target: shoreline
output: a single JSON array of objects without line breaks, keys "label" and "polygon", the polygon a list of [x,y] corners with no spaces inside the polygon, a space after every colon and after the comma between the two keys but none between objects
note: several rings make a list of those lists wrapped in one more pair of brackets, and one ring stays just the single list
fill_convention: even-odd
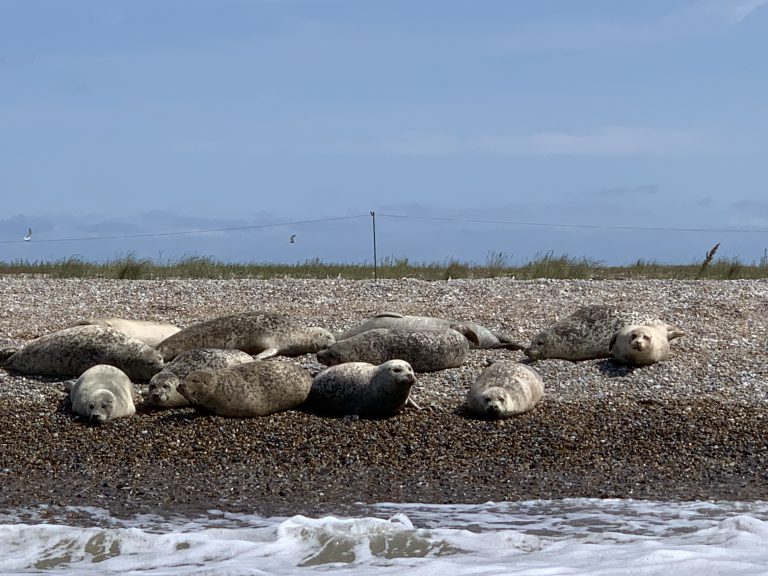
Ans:
[{"label": "shoreline", "polygon": [[[249,421],[199,415],[191,409],[160,411],[139,408],[137,415],[95,429],[72,417],[60,381],[0,372],[0,411],[4,416],[0,455],[1,508],[20,508],[43,504],[105,507],[117,515],[162,510],[196,512],[212,509],[273,514],[312,513],[381,502],[478,503],[493,501],[580,497],[667,500],[768,500],[768,313],[768,281],[521,281],[498,279],[433,282],[409,280],[371,282],[338,280],[140,281],[26,279],[0,276],[1,317],[0,340],[21,342],[89,316],[109,315],[170,321],[182,326],[226,313],[260,309],[284,311],[337,332],[383,310],[474,320],[527,341],[539,330],[583,305],[607,302],[656,311],[660,317],[685,329],[688,335],[673,342],[670,361],[632,370],[608,360],[576,362],[545,360],[533,364],[545,380],[545,397],[531,412],[503,421],[470,420],[460,411],[467,387],[487,363],[501,359],[522,359],[522,353],[504,350],[472,350],[467,363],[460,368],[418,375],[414,393],[423,411],[408,409],[388,420],[360,420],[320,417],[295,410]],[[315,374],[321,367],[313,355],[275,360],[295,362]]]}]

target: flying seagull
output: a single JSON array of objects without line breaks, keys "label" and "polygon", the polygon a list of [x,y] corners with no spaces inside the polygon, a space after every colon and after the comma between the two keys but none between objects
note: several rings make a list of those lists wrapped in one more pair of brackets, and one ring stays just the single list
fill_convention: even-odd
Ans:
[{"label": "flying seagull", "polygon": [[289,239],[289,243],[295,243],[296,234],[292,234]]},{"label": "flying seagull", "polygon": [[27,234],[24,238],[25,241],[30,241],[32,236],[32,231],[31,226],[28,230]]}]

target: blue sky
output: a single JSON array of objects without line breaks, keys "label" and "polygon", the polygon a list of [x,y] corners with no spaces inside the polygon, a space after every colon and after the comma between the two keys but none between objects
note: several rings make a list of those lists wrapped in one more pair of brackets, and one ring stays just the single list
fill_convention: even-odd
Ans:
[{"label": "blue sky", "polygon": [[[687,263],[698,260],[718,241],[721,256],[756,262],[768,247],[768,0],[609,1],[583,0],[138,0],[116,1],[0,0],[0,260],[46,260],[76,255],[93,261],[129,253],[154,259],[199,255],[238,261],[371,261],[371,210],[377,212],[378,255],[432,262],[453,258],[482,262],[493,252],[518,263],[548,252],[618,264],[644,260]],[[21,240],[31,225],[33,240]]]}]

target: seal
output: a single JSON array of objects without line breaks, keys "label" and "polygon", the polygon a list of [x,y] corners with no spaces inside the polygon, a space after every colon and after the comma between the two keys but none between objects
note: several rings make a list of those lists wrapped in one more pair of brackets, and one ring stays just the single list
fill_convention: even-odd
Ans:
[{"label": "seal", "polygon": [[178,326],[168,323],[159,321],[137,320],[115,317],[98,317],[79,320],[73,326],[86,325],[98,325],[111,327],[127,335],[142,341],[150,346],[155,347],[161,342],[182,329]]},{"label": "seal", "polygon": [[312,385],[312,378],[308,372],[296,365],[287,362],[273,361],[254,361],[215,371],[206,370],[194,371],[179,383],[177,390],[198,410],[228,417],[243,418],[262,416],[295,408],[306,400]]},{"label": "seal", "polygon": [[351,362],[364,362],[376,365],[395,359],[403,360],[409,363],[415,372],[428,372],[461,366],[466,358],[469,348],[468,340],[457,331],[450,329],[439,331],[402,331],[383,328],[376,328],[344,339],[317,353],[318,361],[328,366]]},{"label": "seal", "polygon": [[182,352],[170,362],[164,365],[163,370],[153,376],[149,382],[148,391],[148,400],[151,405],[161,408],[176,408],[190,406],[189,402],[176,390],[180,381],[193,371],[202,370],[217,370],[253,361],[253,356],[239,350],[231,349],[193,349]]},{"label": "seal", "polygon": [[660,323],[633,324],[623,327],[616,331],[610,341],[609,348],[615,359],[626,364],[639,365],[648,365],[669,359],[670,350],[669,341],[685,335],[684,331],[677,327],[669,324],[658,322]]},{"label": "seal", "polygon": [[454,329],[466,337],[472,348],[491,349],[497,348],[522,349],[521,345],[515,343],[507,336],[490,330],[482,325],[468,321],[454,321],[438,317],[406,315],[392,312],[382,312],[356,326],[335,335],[337,341],[342,340],[373,329],[384,328],[403,331],[442,331],[448,329]]},{"label": "seal", "polygon": [[171,360],[183,351],[198,348],[222,348],[237,349],[256,356],[257,360],[277,355],[296,356],[316,352],[332,344],[335,340],[330,331],[320,327],[308,327],[283,314],[266,312],[248,312],[216,318],[192,325],[167,338],[157,346],[165,361]]},{"label": "seal", "polygon": [[339,416],[350,415],[365,418],[385,418],[393,415],[401,410],[408,400],[411,388],[417,381],[411,365],[402,360],[389,360],[377,366],[369,363],[361,362],[343,363],[326,368],[317,374],[313,380],[309,395],[302,408],[314,413]]},{"label": "seal", "polygon": [[466,406],[469,412],[480,417],[495,419],[507,418],[531,410],[543,396],[544,390],[543,380],[537,371],[526,365],[511,361],[499,361],[492,364],[483,370],[475,382],[471,385],[466,397]]},{"label": "seal", "polygon": [[62,377],[78,377],[89,368],[98,364],[109,364],[121,369],[134,381],[147,381],[164,367],[162,357],[156,349],[111,327],[95,325],[85,325],[65,329],[44,335],[29,342],[5,361],[4,368],[25,374]]},{"label": "seal", "polygon": [[542,331],[533,338],[529,346],[524,349],[526,356],[533,361],[548,358],[558,358],[574,361],[610,357],[609,345],[614,332],[623,327],[638,320],[633,314],[608,305],[593,305],[580,308],[563,320]]},{"label": "seal", "polygon": [[136,411],[133,399],[133,384],[125,372],[111,365],[99,364],[88,369],[79,376],[69,389],[73,412],[87,418],[89,423],[99,425],[114,419],[134,415]]}]

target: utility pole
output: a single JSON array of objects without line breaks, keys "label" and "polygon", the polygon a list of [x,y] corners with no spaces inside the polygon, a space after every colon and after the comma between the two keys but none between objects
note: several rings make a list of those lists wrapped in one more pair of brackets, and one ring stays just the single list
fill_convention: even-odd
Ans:
[{"label": "utility pole", "polygon": [[376,230],[375,211],[369,211],[372,218],[373,242],[373,256],[374,278],[375,282],[377,282],[377,259],[376,236]]}]

